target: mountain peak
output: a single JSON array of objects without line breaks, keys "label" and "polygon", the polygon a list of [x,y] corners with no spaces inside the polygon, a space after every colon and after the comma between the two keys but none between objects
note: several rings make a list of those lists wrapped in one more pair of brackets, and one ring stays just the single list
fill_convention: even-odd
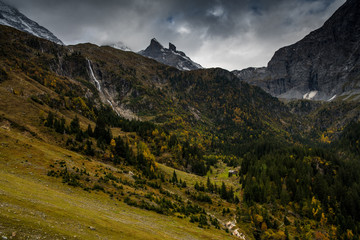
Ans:
[{"label": "mountain peak", "polygon": [[151,41],[150,45],[144,50],[140,51],[139,54],[153,59],[164,64],[178,68],[180,70],[193,70],[202,68],[202,66],[194,62],[182,52],[176,50],[176,46],[174,45],[175,44],[169,43],[169,48],[164,48],[154,37]]},{"label": "mountain peak", "polygon": [[17,9],[11,6],[0,0],[0,25],[4,25],[12,27],[21,31],[29,33],[40,38],[46,39],[61,45],[64,45],[61,40],[58,39],[55,35],[45,28],[41,26],[37,23],[28,18],[17,10]]},{"label": "mountain peak", "polygon": [[151,39],[151,41],[149,47],[153,48],[154,49],[162,49],[163,47],[156,38],[155,38]]},{"label": "mountain peak", "polygon": [[159,41],[155,38],[153,38],[152,37],[151,42],[159,43]]},{"label": "mountain peak", "polygon": [[0,10],[3,14],[3,12],[10,13],[14,13],[18,12],[18,10],[8,5],[2,1],[0,0]]},{"label": "mountain peak", "polygon": [[173,44],[169,42],[169,49],[175,52],[176,52],[176,46]]}]

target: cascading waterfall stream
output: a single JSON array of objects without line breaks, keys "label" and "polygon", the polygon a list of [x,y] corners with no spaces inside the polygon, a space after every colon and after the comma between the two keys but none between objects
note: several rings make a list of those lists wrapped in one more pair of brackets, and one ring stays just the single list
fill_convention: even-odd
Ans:
[{"label": "cascading waterfall stream", "polygon": [[91,62],[88,58],[87,60],[88,64],[92,79],[94,80],[97,88],[100,94],[100,96],[103,96],[103,99],[107,101],[115,112],[119,115],[120,115],[116,108],[113,106],[112,101],[110,96],[105,89],[105,91],[102,90],[101,87],[100,83],[96,78],[93,71],[91,64]]},{"label": "cascading waterfall stream", "polygon": [[115,112],[120,116],[120,114],[119,113],[113,105],[111,101],[109,100],[107,100],[107,101]]},{"label": "cascading waterfall stream", "polygon": [[96,84],[97,89],[101,92],[101,87],[100,83],[96,78],[94,74],[93,69],[92,69],[90,60],[87,59],[89,67],[90,72],[92,77]]}]

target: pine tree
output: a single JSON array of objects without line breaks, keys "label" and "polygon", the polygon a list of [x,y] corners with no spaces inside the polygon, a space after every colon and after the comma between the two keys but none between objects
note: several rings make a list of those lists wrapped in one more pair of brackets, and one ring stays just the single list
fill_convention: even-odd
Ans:
[{"label": "pine tree", "polygon": [[87,133],[89,137],[93,137],[93,131],[91,125],[89,124],[87,129]]},{"label": "pine tree", "polygon": [[285,228],[285,232],[286,240],[287,240],[291,239],[289,237],[289,233],[287,228]]},{"label": "pine tree", "polygon": [[234,193],[232,185],[231,187],[227,194],[227,201],[229,202],[233,202],[234,198]]},{"label": "pine tree", "polygon": [[197,181],[194,186],[195,189],[198,190],[199,190],[199,185]]},{"label": "pine tree", "polygon": [[94,131],[94,136],[98,141],[100,143],[104,143],[109,144],[112,138],[111,130],[110,129],[107,125],[103,116],[100,115],[97,120],[96,123],[96,125]]},{"label": "pine tree", "polygon": [[92,142],[89,140],[87,140],[86,143],[86,147],[85,154],[90,156],[94,156],[94,149],[92,147]]},{"label": "pine tree", "polygon": [[284,216],[284,225],[286,226],[290,225],[290,222],[286,216]]},{"label": "pine tree", "polygon": [[51,112],[49,112],[47,118],[45,122],[45,126],[48,127],[52,128],[54,124],[54,118],[55,118],[53,113]]},{"label": "pine tree", "polygon": [[170,137],[169,143],[168,144],[169,148],[171,148],[177,144],[178,143],[176,135],[172,134]]},{"label": "pine tree", "polygon": [[228,195],[226,188],[226,186],[224,182],[222,182],[221,190],[220,191],[220,195],[222,199],[227,199]]},{"label": "pine tree", "polygon": [[175,170],[174,170],[172,178],[172,182],[175,184],[176,183],[178,183],[177,175],[176,174]]},{"label": "pine tree", "polygon": [[207,182],[207,191],[212,193],[213,191],[213,187],[214,189],[213,185],[210,180],[209,176],[208,175]]},{"label": "pine tree", "polygon": [[76,115],[75,118],[71,121],[70,126],[70,132],[73,133],[78,133],[80,130],[80,126],[79,119]]},{"label": "pine tree", "polygon": [[82,131],[78,131],[76,134],[75,140],[79,142],[82,142],[83,140],[83,135]]}]

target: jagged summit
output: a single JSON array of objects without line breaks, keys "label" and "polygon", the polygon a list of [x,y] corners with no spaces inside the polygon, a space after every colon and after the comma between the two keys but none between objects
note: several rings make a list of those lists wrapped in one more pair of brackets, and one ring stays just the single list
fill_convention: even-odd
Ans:
[{"label": "jagged summit", "polygon": [[169,49],[175,52],[176,52],[176,46],[173,44],[169,42]]},{"label": "jagged summit", "polygon": [[160,43],[156,38],[152,38],[151,40],[151,44],[153,44],[163,47]]},{"label": "jagged summit", "polygon": [[144,50],[147,52],[160,52],[162,48],[163,49],[165,48],[158,42],[156,38],[152,38],[154,39],[151,39],[150,45]]},{"label": "jagged summit", "polygon": [[178,68],[180,70],[193,70],[203,68],[198,64],[194,62],[182,52],[177,50],[175,45],[171,43],[169,43],[169,48],[164,48],[162,44],[155,38],[152,38],[150,44],[145,50],[140,51],[139,54],[153,59],[164,64]]},{"label": "jagged summit", "polygon": [[3,25],[9,26],[17,29],[31,34],[41,38],[49,40],[58,44],[64,45],[61,40],[58,39],[55,35],[45,28],[41,26],[37,23],[31,20],[21,13],[15,8],[7,4],[0,0],[0,24]]},{"label": "jagged summit", "polygon": [[241,79],[250,83],[261,87],[268,92],[277,97],[290,99],[292,98],[301,99],[324,100],[331,101],[340,96],[345,98],[360,99],[360,65],[360,1],[356,0],[348,0],[344,5],[340,7],[322,27],[312,32],[295,44],[279,49],[268,64],[267,69],[253,70],[251,73],[249,70],[233,71]]}]

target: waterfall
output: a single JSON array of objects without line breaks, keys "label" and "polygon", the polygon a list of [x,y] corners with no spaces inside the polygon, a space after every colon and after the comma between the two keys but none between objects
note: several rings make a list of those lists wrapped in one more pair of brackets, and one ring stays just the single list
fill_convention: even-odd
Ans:
[{"label": "waterfall", "polygon": [[120,116],[119,112],[115,109],[111,101],[109,100],[107,100],[107,101],[115,112]]},{"label": "waterfall", "polygon": [[110,95],[107,91],[106,89],[102,90],[101,87],[100,83],[96,78],[94,74],[93,70],[91,66],[91,62],[88,58],[87,60],[88,64],[91,75],[91,77],[95,82],[97,88],[99,92],[100,98],[104,103],[105,99],[109,105],[110,103],[110,105],[115,112],[120,116],[120,114],[113,105],[112,103],[112,99]]},{"label": "waterfall", "polygon": [[96,78],[94,74],[93,70],[91,66],[90,60],[87,59],[91,75],[96,84],[97,89],[100,91],[101,91],[101,88],[100,83]]}]

